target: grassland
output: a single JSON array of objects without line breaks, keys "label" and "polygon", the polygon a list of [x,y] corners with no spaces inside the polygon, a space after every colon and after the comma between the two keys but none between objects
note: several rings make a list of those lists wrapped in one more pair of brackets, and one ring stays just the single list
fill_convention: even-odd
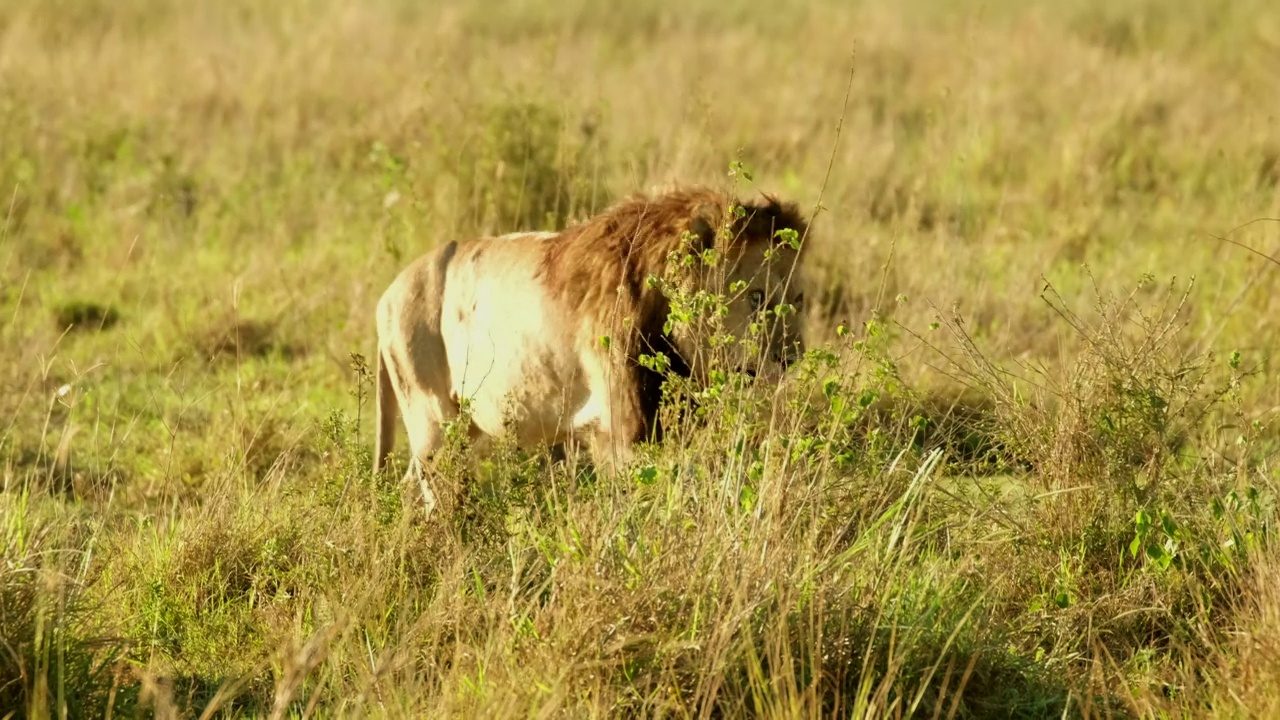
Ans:
[{"label": "grassland", "polygon": [[[1280,714],[1280,557],[1275,536],[1279,389],[1272,376],[1280,286],[1280,218],[1280,6],[1265,1],[855,2],[497,0],[491,3],[323,0],[0,0],[0,717],[178,716],[623,717],[1274,717]],[[423,522],[414,489],[369,474],[370,388],[359,357],[371,354],[373,302],[403,262],[439,242],[479,232],[560,226],[634,190],[678,180],[776,192],[815,208],[810,329],[816,352],[781,400],[749,387],[706,400],[707,416],[619,477],[592,477],[507,449],[480,465],[456,442],[440,461],[437,515]]]}]

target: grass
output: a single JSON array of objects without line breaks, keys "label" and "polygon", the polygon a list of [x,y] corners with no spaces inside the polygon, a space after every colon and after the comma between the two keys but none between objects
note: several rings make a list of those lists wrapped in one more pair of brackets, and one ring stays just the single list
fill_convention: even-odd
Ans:
[{"label": "grass", "polygon": [[[1280,711],[1280,563],[1275,534],[1279,388],[1271,379],[1279,276],[1280,215],[1279,12],[1268,2],[827,2],[488,3],[0,0],[0,716],[568,716],[1269,717]],[[438,512],[424,523],[415,489],[370,474],[369,355],[375,299],[403,263],[437,243],[467,234],[560,226],[636,189],[674,181],[740,184],[816,205],[808,323],[815,350],[781,396],[724,382],[701,396],[702,411],[617,478],[504,448],[481,462],[456,439],[437,467]]]}]

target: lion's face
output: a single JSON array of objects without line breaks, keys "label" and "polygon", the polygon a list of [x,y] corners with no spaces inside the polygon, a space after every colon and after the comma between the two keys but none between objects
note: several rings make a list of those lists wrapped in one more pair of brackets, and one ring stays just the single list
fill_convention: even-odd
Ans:
[{"label": "lion's face", "polygon": [[748,342],[737,342],[738,369],[746,373],[769,377],[780,375],[804,354],[800,314],[804,308],[804,295],[796,267],[797,252],[784,245],[765,246],[758,245],[746,249],[736,267],[730,271],[730,288],[742,290],[730,294],[728,313],[724,320],[727,332]]},{"label": "lion's face", "polygon": [[730,344],[718,344],[711,340],[713,329],[709,327],[687,328],[677,336],[677,344],[695,376],[705,378],[709,364],[769,379],[776,379],[805,352],[801,330],[801,313],[804,308],[804,297],[796,265],[798,253],[789,247],[771,243],[760,243],[748,246],[730,258],[724,267],[710,269],[703,277],[702,287],[727,298],[727,314],[723,315],[718,330],[735,338]]}]

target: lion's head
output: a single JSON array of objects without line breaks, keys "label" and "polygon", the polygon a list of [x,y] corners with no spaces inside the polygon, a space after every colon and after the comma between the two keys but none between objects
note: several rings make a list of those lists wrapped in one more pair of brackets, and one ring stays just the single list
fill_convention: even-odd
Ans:
[{"label": "lion's head", "polygon": [[772,377],[782,374],[804,351],[799,314],[803,309],[804,295],[797,269],[808,228],[797,207],[766,195],[759,200],[743,203],[720,197],[702,204],[689,219],[687,239],[690,259],[678,263],[688,267],[666,267],[686,280],[678,286],[671,308],[678,315],[689,315],[681,310],[697,309],[699,297],[719,296],[726,302],[710,315],[719,315],[718,328],[704,318],[670,325],[675,347],[694,375],[703,376],[711,356],[729,369]]},{"label": "lion's head", "polygon": [[[798,314],[804,307],[797,266],[807,243],[808,226],[797,206],[767,195],[745,202],[717,190],[693,187],[654,196],[634,196],[579,225],[566,229],[559,240],[550,244],[542,272],[554,290],[584,317],[593,319],[587,331],[624,339],[624,351],[633,358],[657,351],[672,355],[673,369],[684,375],[704,376],[713,355],[726,367],[754,374],[777,375],[797,359],[804,349]],[[687,311],[700,290],[727,298],[719,328],[735,340],[725,345],[703,318],[687,322],[668,322]]]}]

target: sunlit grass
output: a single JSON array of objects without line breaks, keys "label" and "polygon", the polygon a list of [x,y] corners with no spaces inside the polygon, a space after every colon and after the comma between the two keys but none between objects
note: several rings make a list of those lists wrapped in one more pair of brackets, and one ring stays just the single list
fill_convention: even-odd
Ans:
[{"label": "sunlit grass", "polygon": [[[1280,153],[1275,116],[1280,13],[1267,2],[868,3],[490,3],[0,0],[0,717],[163,714],[446,716],[1053,716],[1267,717],[1280,708],[1274,453],[1280,390],[1271,379],[1278,268],[1247,249],[1277,255]],[[416,489],[370,475],[370,391],[351,356],[372,353],[373,303],[404,262],[442,241],[485,232],[562,227],[635,190],[671,182],[728,182],[774,193],[820,209],[814,224],[810,330],[819,350],[782,396],[726,390],[692,423],[616,478],[505,448],[481,464],[460,444],[440,459],[438,512],[424,523]]]}]

